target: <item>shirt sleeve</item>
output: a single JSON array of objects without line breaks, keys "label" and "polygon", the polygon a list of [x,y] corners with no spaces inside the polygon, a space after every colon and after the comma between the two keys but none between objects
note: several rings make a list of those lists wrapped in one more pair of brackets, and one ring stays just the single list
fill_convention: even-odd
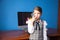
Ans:
[{"label": "shirt sleeve", "polygon": [[28,31],[31,35],[34,31],[34,28],[32,24],[31,26],[31,21],[28,21]]},{"label": "shirt sleeve", "polygon": [[43,30],[44,40],[47,40],[47,30],[46,25],[47,27],[47,23],[48,22],[44,21],[44,29]]}]

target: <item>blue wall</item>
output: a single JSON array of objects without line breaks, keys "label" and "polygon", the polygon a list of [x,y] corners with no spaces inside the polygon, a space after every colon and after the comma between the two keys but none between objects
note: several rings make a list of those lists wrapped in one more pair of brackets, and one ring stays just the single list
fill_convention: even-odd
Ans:
[{"label": "blue wall", "polygon": [[0,15],[1,19],[0,17],[1,21],[1,24],[0,22],[1,26],[0,25],[2,31],[3,30],[15,30],[19,29],[18,26],[17,12],[26,12],[24,11],[28,12],[32,12],[34,7],[37,6],[41,6],[43,10],[43,12],[42,19],[46,20],[48,24],[47,28],[57,28],[57,24],[58,14],[58,0],[2,0],[0,1],[1,3],[1,7],[2,5],[1,12],[1,17]]},{"label": "blue wall", "polygon": [[[0,3],[0,15],[1,13],[1,1]],[[1,25],[1,20],[0,21],[0,27]],[[1,26],[0,29],[1,31]],[[0,18],[1,19],[1,16]]]},{"label": "blue wall", "polygon": [[[1,14],[1,1],[0,3],[0,16]],[[1,25],[1,20],[0,21],[0,27]],[[1,26],[0,29],[1,31]],[[1,19],[1,16],[0,18]]]}]

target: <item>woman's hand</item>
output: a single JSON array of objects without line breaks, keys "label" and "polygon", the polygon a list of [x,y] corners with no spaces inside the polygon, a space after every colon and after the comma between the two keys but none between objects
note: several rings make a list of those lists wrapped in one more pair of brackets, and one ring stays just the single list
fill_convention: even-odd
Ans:
[{"label": "woman's hand", "polygon": [[26,24],[29,24],[29,22],[32,26],[34,21],[35,21],[35,17],[31,17],[33,18],[27,18]]}]

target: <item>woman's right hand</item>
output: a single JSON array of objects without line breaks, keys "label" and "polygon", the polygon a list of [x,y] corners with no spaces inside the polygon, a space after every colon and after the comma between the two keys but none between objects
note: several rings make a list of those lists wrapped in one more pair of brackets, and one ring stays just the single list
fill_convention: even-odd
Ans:
[{"label": "woman's right hand", "polygon": [[27,18],[26,24],[30,24],[29,23],[32,25],[34,24],[32,23],[36,20],[35,19],[34,17],[30,18]]}]

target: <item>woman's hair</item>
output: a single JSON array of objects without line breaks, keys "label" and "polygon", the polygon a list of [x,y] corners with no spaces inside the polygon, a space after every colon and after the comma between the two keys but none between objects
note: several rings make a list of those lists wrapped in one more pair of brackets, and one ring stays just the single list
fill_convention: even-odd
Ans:
[{"label": "woman's hair", "polygon": [[41,12],[42,15],[42,8],[38,6],[37,6],[33,9],[35,10],[39,10],[37,11]]},{"label": "woman's hair", "polygon": [[[41,15],[42,13],[42,8],[38,6],[37,6],[33,9],[39,11]],[[33,16],[35,14],[33,13],[30,15]]]}]

